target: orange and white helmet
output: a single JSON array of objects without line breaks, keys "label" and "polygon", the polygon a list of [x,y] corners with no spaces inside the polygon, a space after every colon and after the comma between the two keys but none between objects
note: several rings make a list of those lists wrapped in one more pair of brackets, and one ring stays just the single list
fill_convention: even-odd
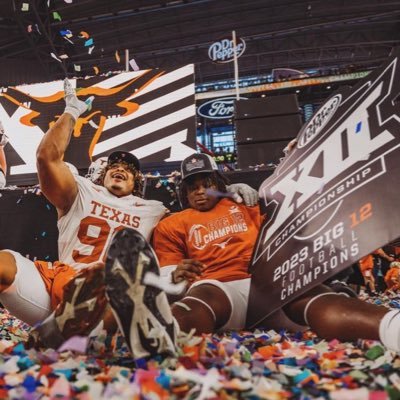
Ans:
[{"label": "orange and white helmet", "polygon": [[91,163],[88,169],[88,173],[84,176],[93,182],[97,184],[100,184],[99,179],[103,174],[104,170],[107,165],[107,162],[108,158],[106,157],[100,157]]}]

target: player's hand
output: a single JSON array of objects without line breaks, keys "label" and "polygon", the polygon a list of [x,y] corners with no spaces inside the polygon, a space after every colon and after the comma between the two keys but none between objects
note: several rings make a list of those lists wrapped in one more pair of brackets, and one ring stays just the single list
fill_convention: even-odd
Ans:
[{"label": "player's hand", "polygon": [[173,271],[172,276],[172,283],[178,283],[185,280],[191,283],[199,278],[205,266],[204,264],[196,260],[192,259],[183,259],[177,266],[177,268]]},{"label": "player's hand", "polygon": [[244,202],[246,206],[254,206],[258,204],[258,200],[259,198],[257,190],[254,189],[248,185],[243,183],[235,183],[237,184],[232,184],[226,187],[228,193],[232,193],[234,195],[233,198],[235,202],[240,203]]}]

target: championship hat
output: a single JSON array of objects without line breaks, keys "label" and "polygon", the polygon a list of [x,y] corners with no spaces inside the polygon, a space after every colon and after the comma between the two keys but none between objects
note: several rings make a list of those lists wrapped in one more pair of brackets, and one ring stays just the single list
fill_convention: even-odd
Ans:
[{"label": "championship hat", "polygon": [[182,181],[192,175],[200,173],[210,173],[216,171],[218,171],[218,167],[214,159],[210,156],[206,154],[202,153],[196,153],[188,157],[183,160],[181,166],[181,171]]}]

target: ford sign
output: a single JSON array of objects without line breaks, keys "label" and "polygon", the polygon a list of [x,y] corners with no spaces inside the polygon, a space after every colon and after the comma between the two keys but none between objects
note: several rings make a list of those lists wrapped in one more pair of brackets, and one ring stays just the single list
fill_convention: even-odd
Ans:
[{"label": "ford sign", "polygon": [[[232,118],[234,110],[234,103],[235,97],[228,97],[224,98],[214,99],[202,104],[198,109],[197,112],[201,117],[212,119],[219,119]],[[246,98],[241,97],[240,100],[245,100]]]},{"label": "ford sign", "polygon": [[[213,43],[209,48],[208,53],[210,59],[214,62],[219,63],[223,63],[232,62],[234,59],[234,49],[233,40],[230,38],[225,38]],[[244,53],[246,46],[245,41],[241,38],[238,37],[237,40],[236,50],[236,54],[238,58]]]}]

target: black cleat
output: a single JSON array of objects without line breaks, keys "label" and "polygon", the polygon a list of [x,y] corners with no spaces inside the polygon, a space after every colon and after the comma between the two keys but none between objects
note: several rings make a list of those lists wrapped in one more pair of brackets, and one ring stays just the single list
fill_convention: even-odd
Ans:
[{"label": "black cleat", "polygon": [[115,234],[107,253],[106,266],[106,294],[112,309],[134,359],[140,359],[161,354],[174,355],[176,350],[175,343],[177,325],[170,308],[166,294],[163,290],[156,287],[144,279],[147,274],[158,277],[159,273],[159,265],[154,251],[141,234],[133,229],[123,229]]}]

